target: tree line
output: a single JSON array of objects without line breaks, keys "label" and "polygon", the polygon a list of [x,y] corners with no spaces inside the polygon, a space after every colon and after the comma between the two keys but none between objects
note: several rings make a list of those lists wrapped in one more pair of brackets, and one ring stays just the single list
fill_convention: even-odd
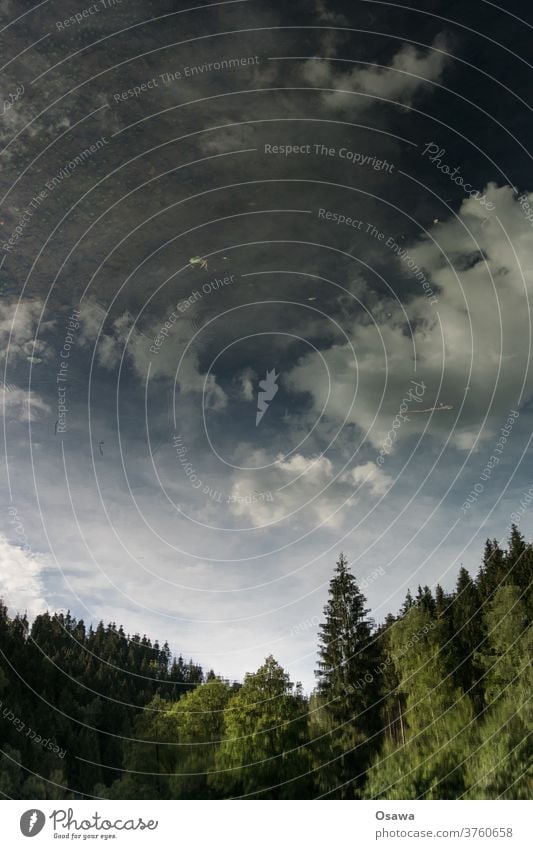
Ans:
[{"label": "tree line", "polygon": [[454,591],[446,592],[440,585],[419,587],[414,598],[409,590],[401,610],[376,626],[345,556],[338,556],[319,630],[315,689],[308,697],[272,656],[241,682],[231,682],[183,657],[173,657],[169,648],[138,634],[128,635],[114,623],[88,626],[68,613],[41,614],[30,625],[25,615],[11,616],[0,602],[0,793],[2,798],[69,799],[96,797],[115,799],[325,798],[348,799],[464,799],[530,798],[532,790],[531,692],[533,548],[513,525],[507,549],[488,539],[476,578],[461,567]]}]

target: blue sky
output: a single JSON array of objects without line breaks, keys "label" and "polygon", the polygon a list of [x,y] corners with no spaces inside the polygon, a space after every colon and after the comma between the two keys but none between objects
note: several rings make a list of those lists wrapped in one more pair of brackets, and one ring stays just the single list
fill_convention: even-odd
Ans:
[{"label": "blue sky", "polygon": [[[399,607],[408,588],[422,584],[452,586],[460,564],[476,572],[486,536],[503,538],[531,483],[528,460],[531,435],[530,304],[533,264],[533,210],[527,77],[523,74],[526,34],[510,13],[480,2],[473,10],[434,2],[431,14],[372,6],[372,12],[318,0],[290,8],[252,1],[187,12],[163,2],[146,22],[141,9],[110,8],[62,31],[47,4],[11,25],[13,56],[45,32],[52,33],[24,61],[15,59],[6,71],[5,96],[24,83],[24,95],[5,111],[0,319],[5,475],[2,491],[0,590],[12,610],[68,609],[88,621],[114,621],[158,639],[228,678],[239,678],[271,652],[308,690],[313,684],[317,623],[338,552],[344,550],[378,620]],[[208,63],[214,69],[168,82],[165,74]],[[261,380],[271,390],[262,419],[256,423]],[[63,3],[59,21],[76,12],[75,3]],[[528,506],[520,514],[521,529],[529,536]],[[228,60],[250,57],[256,61],[227,69]],[[45,185],[57,173],[67,174],[52,190]],[[128,42],[114,34],[128,26]],[[188,260],[205,257],[207,269]]]}]

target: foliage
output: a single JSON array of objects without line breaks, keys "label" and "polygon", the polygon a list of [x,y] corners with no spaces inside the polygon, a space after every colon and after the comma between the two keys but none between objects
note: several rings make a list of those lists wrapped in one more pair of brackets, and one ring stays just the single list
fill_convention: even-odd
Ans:
[{"label": "foliage", "polygon": [[130,636],[114,623],[87,626],[67,613],[39,615],[30,626],[25,616],[10,617],[0,601],[0,796],[15,799],[148,798],[384,798],[397,799],[484,798],[530,798],[532,793],[531,690],[533,548],[513,525],[507,550],[488,539],[476,579],[461,567],[454,589],[419,587],[414,598],[409,589],[402,608],[376,628],[356,580],[341,553],[335,568],[319,634],[317,688],[308,698],[271,655],[255,673],[247,673],[242,684],[228,682],[180,656],[173,658],[169,648],[138,634]]},{"label": "foliage", "polygon": [[320,627],[318,668],[316,674],[318,681],[316,706],[311,723],[311,733],[315,740],[313,751],[319,789],[334,798],[353,798],[357,796],[362,785],[372,748],[378,745],[380,721],[378,705],[382,683],[379,676],[380,647],[377,637],[373,635],[373,622],[368,616],[366,601],[350,571],[345,556],[341,554],[337,563],[334,576],[330,583],[328,602],[324,609],[324,622]]},{"label": "foliage", "polygon": [[216,753],[215,769],[210,782],[222,797],[256,795],[262,798],[305,798],[312,789],[309,778],[309,758],[307,750],[307,706],[299,685],[294,687],[287,674],[270,655],[256,673],[246,675],[243,685],[227,705],[224,715],[224,739]]}]

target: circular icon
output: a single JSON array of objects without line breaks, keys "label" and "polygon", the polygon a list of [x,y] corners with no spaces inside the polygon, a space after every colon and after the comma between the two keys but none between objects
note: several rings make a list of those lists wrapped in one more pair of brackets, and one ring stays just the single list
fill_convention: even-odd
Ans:
[{"label": "circular icon", "polygon": [[33,837],[40,833],[45,824],[46,818],[44,813],[37,809],[31,809],[22,814],[20,821],[20,828],[23,835],[27,837]]}]

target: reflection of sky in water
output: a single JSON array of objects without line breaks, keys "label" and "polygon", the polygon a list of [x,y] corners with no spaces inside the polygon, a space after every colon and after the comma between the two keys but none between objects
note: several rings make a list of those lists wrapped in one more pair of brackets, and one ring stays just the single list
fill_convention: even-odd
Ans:
[{"label": "reflection of sky in water", "polygon": [[[4,69],[4,98],[24,83],[24,92],[3,115],[0,317],[3,357],[2,385],[7,471],[3,492],[2,591],[15,609],[68,608],[88,619],[107,618],[161,636],[205,664],[238,676],[272,650],[295,676],[311,682],[315,633],[295,625],[320,613],[335,556],[343,548],[360,579],[381,568],[366,590],[378,620],[397,606],[408,585],[453,581],[460,561],[475,570],[481,537],[505,534],[511,513],[530,483],[523,458],[530,437],[529,294],[533,246],[531,224],[511,185],[523,191],[531,184],[522,110],[483,74],[487,62],[505,65],[518,98],[526,94],[520,61],[477,36],[431,17],[417,18],[422,48],[407,43],[415,12],[388,9],[380,25],[387,39],[334,29],[358,25],[348,3],[329,14],[321,4],[299,3],[285,12],[259,2],[173,15],[173,4],[160,2],[149,11],[162,20],[137,26],[147,11],[119,5],[62,31],[46,3],[9,27],[12,58],[49,31],[48,37]],[[511,21],[486,7],[486,21],[521,54],[527,43]],[[423,407],[401,407],[412,381],[424,382]],[[470,198],[451,176],[455,167],[485,199]],[[6,508],[14,506],[28,545],[22,546]],[[257,55],[257,62],[218,68],[215,62]],[[178,70],[208,64],[212,70],[187,77]],[[441,150],[438,163],[422,153],[430,142]],[[494,451],[511,415],[504,451]],[[76,12],[75,3],[65,3],[61,20]],[[129,26],[127,40],[112,33]],[[461,510],[475,486],[476,500]],[[479,478],[494,455],[488,478]]]}]

